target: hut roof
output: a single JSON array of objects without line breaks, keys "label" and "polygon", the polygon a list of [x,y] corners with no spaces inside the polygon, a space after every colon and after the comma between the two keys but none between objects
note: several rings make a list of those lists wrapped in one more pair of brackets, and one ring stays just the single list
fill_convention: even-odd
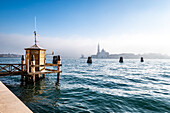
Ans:
[{"label": "hut roof", "polygon": [[43,48],[38,46],[37,44],[34,45],[28,48],[25,48],[25,50],[47,50]]}]

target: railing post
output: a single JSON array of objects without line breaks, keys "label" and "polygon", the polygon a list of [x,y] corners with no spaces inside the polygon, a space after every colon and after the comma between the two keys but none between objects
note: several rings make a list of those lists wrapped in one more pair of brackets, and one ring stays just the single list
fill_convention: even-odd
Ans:
[{"label": "railing post", "polygon": [[27,59],[27,73],[29,73],[29,59]]},{"label": "railing post", "polygon": [[61,62],[60,57],[58,54],[57,65],[57,81],[61,80],[60,79],[60,66]]},{"label": "railing post", "polygon": [[[22,72],[23,74],[24,70],[24,66],[25,62],[24,61],[24,55],[22,55],[21,60],[21,65],[22,63],[21,68]],[[21,77],[21,81],[25,80],[24,79],[24,75],[22,74]]]},{"label": "railing post", "polygon": [[35,82],[35,60],[35,59],[33,54],[31,57],[31,73],[34,73],[32,76],[31,74],[31,78],[32,82]]}]

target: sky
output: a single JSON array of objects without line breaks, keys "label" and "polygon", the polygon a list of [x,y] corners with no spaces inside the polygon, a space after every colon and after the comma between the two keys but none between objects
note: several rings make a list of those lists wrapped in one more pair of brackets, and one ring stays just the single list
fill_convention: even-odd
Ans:
[{"label": "sky", "polygon": [[150,53],[158,53],[170,55],[170,0],[0,0],[0,53],[6,53],[25,54],[24,48],[32,46],[34,42],[35,16],[36,16],[36,30],[39,35],[37,38],[39,47],[40,46],[47,49],[47,54],[54,51],[56,55],[60,55],[63,57],[80,57],[83,53],[86,57],[97,53],[97,46],[99,42],[100,48],[104,48],[108,52],[111,54],[126,53],[133,53],[137,54]]}]

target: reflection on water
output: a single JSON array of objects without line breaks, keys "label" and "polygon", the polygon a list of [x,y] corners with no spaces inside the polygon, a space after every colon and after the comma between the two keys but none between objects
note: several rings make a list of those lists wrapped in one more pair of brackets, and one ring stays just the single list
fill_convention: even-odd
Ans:
[{"label": "reflection on water", "polygon": [[[37,111],[41,110],[39,111],[46,109],[46,106],[48,109],[48,106],[58,106],[58,102],[60,94],[60,88],[59,83],[57,80],[56,83],[52,85],[54,86],[48,86],[48,85],[45,81],[45,79],[43,79],[35,83],[30,84],[24,83],[26,84],[21,84],[20,87],[20,91],[21,89],[20,95],[18,95],[20,99],[30,107],[30,109],[39,110]],[[36,107],[38,103],[38,108],[34,109],[36,108],[35,107],[35,105]],[[45,109],[44,107],[45,105]]]}]

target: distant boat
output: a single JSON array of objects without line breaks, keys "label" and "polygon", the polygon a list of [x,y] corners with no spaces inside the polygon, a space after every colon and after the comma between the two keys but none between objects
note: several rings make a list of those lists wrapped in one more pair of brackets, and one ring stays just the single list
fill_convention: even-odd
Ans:
[{"label": "distant boat", "polygon": [[84,57],[83,53],[80,58],[81,59],[87,59],[87,57]]}]

